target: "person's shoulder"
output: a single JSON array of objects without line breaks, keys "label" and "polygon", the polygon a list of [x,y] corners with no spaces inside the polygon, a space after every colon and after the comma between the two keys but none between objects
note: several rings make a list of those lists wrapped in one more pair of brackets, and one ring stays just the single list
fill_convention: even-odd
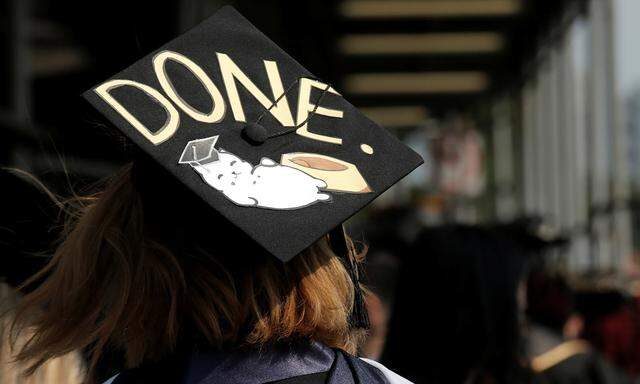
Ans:
[{"label": "person's shoulder", "polygon": [[373,367],[380,371],[384,376],[390,384],[413,384],[412,382],[390,370],[382,364],[376,361],[370,359],[364,358],[360,358],[360,360]]}]

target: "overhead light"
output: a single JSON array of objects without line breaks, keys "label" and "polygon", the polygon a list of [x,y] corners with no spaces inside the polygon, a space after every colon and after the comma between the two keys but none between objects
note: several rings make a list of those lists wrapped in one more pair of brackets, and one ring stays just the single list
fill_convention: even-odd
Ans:
[{"label": "overhead light", "polygon": [[413,94],[436,93],[474,93],[486,90],[489,84],[489,79],[487,73],[475,71],[461,71],[457,72],[432,72],[410,73],[367,73],[346,75],[343,88],[350,94]]},{"label": "overhead light", "polygon": [[424,122],[428,116],[427,110],[424,106],[396,106],[374,107],[362,107],[358,109],[372,120],[385,127],[407,127],[416,126]]},{"label": "overhead light", "polygon": [[452,33],[404,34],[369,34],[347,35],[341,38],[338,43],[341,52],[348,55],[403,55],[426,54],[455,54],[478,53],[490,53],[500,51],[504,45],[504,40],[501,34],[490,32],[458,32]]},{"label": "overhead light", "polygon": [[520,0],[433,0],[429,1],[409,0],[346,0],[340,6],[340,13],[346,18],[420,18],[431,17],[446,18],[469,17],[510,16],[519,12],[522,6]]},{"label": "overhead light", "polygon": [[36,47],[31,49],[31,71],[36,76],[48,76],[80,70],[87,66],[89,60],[86,54],[82,51],[74,47],[59,47],[55,49],[52,48]]}]

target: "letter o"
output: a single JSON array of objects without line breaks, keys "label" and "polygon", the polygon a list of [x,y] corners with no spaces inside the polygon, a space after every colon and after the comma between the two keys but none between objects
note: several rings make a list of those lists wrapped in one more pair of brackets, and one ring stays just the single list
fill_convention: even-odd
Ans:
[{"label": "letter o", "polygon": [[[187,57],[178,53],[171,51],[163,51],[154,56],[153,61],[154,70],[162,88],[171,100],[186,113],[195,120],[207,123],[214,123],[219,121],[224,117],[225,111],[225,104],[222,95],[216,86],[202,68]],[[181,64],[186,68],[198,79],[208,92],[211,97],[213,104],[212,112],[204,113],[195,109],[181,98],[177,93],[173,85],[169,79],[165,70],[165,61],[172,60]]]}]

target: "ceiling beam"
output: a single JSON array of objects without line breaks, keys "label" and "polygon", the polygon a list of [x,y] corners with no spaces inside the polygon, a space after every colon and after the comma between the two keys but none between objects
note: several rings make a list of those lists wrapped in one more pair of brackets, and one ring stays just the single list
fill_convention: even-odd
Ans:
[{"label": "ceiling beam", "polygon": [[437,33],[415,34],[353,34],[344,36],[338,40],[339,51],[346,55],[429,55],[494,53],[501,51],[505,44],[503,36],[499,33],[489,32],[464,32],[462,33]]},{"label": "ceiling beam", "polygon": [[441,94],[458,93],[476,93],[485,91],[488,87],[490,82],[489,77],[486,73],[478,71],[459,71],[455,72],[424,72],[410,73],[406,72],[394,73],[363,73],[346,75],[343,82],[343,87],[346,92],[352,94],[430,94],[437,93]]},{"label": "ceiling beam", "polygon": [[363,114],[379,124],[386,127],[396,127],[415,126],[425,121],[428,117],[427,108],[421,105],[402,105],[398,106],[363,107],[359,109]]},{"label": "ceiling beam", "polygon": [[454,1],[440,0],[423,1],[413,0],[347,0],[342,3],[339,9],[340,14],[345,18],[364,19],[425,18],[449,18],[472,17],[511,16],[520,12],[522,7],[520,0],[458,0]]}]

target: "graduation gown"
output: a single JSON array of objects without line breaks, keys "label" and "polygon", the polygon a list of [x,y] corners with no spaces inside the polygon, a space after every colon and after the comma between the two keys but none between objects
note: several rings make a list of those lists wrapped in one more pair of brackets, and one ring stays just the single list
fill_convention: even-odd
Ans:
[{"label": "graduation gown", "polygon": [[147,364],[137,368],[124,371],[108,380],[103,384],[177,383],[182,384],[215,384],[219,383],[230,384],[411,384],[409,381],[397,375],[378,363],[353,356],[341,350],[329,348],[319,343],[301,345],[272,347],[259,350],[247,350],[232,352],[201,352],[181,353],[154,364]]},{"label": "graduation gown", "polygon": [[532,366],[534,373],[532,384],[571,384],[575,383],[586,384],[631,384],[631,380],[622,372],[606,362],[598,353],[594,351],[583,341],[574,340],[562,343],[542,354],[535,357],[532,361]]}]

